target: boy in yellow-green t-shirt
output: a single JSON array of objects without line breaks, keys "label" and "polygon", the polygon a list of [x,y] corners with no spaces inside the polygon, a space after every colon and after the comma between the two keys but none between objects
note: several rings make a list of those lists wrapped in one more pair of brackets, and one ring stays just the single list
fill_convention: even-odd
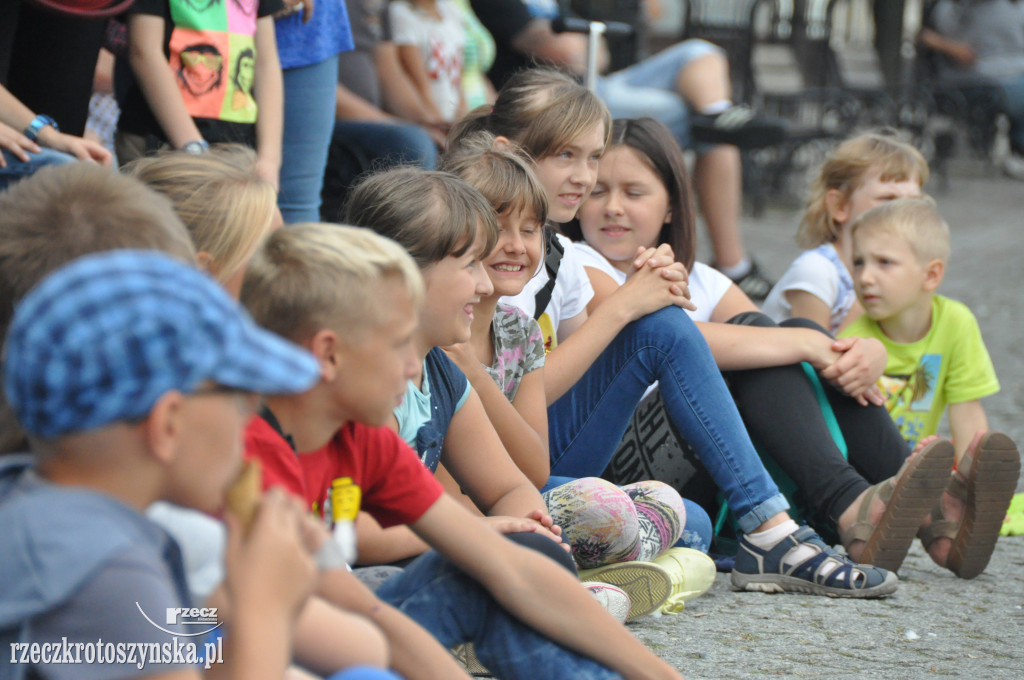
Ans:
[{"label": "boy in yellow-green t-shirt", "polygon": [[998,380],[975,318],[965,304],[936,294],[944,276],[950,252],[949,229],[930,198],[906,198],[880,205],[861,215],[853,226],[853,284],[866,313],[846,327],[840,335],[878,338],[888,350],[888,359],[881,386],[887,398],[887,408],[911,446],[935,433],[944,410],[949,407],[949,422],[958,462],[942,499],[919,534],[935,561],[967,579],[979,574],[986,567],[1019,475],[1021,461],[1015,446],[1005,435],[988,432],[988,423],[980,399],[999,390]]}]

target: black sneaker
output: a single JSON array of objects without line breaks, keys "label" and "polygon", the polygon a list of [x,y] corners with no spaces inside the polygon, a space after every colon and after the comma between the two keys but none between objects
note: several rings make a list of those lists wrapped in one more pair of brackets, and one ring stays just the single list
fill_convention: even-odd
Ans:
[{"label": "black sneaker", "polygon": [[715,115],[695,114],[691,117],[691,134],[695,142],[710,144],[727,144],[746,149],[756,149],[781,143],[786,137],[786,123],[782,119],[758,115],[746,105],[734,105]]},{"label": "black sneaker", "polygon": [[732,280],[750,299],[756,302],[762,302],[768,295],[775,284],[772,280],[768,279],[760,270],[756,262],[752,260],[750,269],[744,275]]}]

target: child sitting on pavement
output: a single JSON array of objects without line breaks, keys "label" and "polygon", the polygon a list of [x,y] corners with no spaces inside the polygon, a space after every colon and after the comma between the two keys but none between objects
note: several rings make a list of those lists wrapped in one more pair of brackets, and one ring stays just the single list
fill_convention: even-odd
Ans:
[{"label": "child sitting on pavement", "polygon": [[866,313],[842,331],[841,336],[875,337],[884,344],[889,356],[881,383],[888,410],[911,446],[934,433],[946,408],[958,460],[942,498],[918,534],[934,561],[966,579],[979,575],[987,565],[1020,473],[1020,460],[1015,444],[1003,434],[988,431],[988,422],[980,399],[999,390],[999,384],[975,318],[966,306],[936,293],[946,272],[950,251],[949,229],[931,199],[904,198],[872,208],[851,226],[854,286]]},{"label": "child sitting on pavement", "polygon": [[[0,540],[7,555],[0,565],[0,629],[4,641],[46,646],[82,643],[97,662],[75,667],[74,677],[155,677],[198,678],[198,655],[221,673],[238,678],[282,678],[289,663],[294,618],[314,586],[316,572],[300,506],[279,492],[265,495],[248,526],[229,509],[228,577],[231,595],[231,626],[219,664],[210,645],[204,649],[188,648],[189,628],[180,622],[166,623],[167,610],[190,606],[178,545],[142,514],[148,504],[161,499],[213,513],[224,507],[226,488],[238,472],[242,454],[239,436],[255,405],[254,394],[305,390],[317,377],[317,364],[306,352],[256,327],[215,282],[191,267],[150,251],[122,250],[85,256],[49,275],[18,304],[5,344],[4,387],[9,403],[31,441],[34,456],[9,456],[0,473]],[[66,657],[35,654],[26,675],[50,677]],[[148,642],[166,650],[180,638],[183,654],[131,659]],[[143,617],[157,620],[164,626],[145,625]]]},{"label": "child sitting on pavement", "polygon": [[[394,432],[383,426],[405,393],[407,382],[421,370],[413,342],[424,284],[413,260],[395,244],[366,230],[325,225],[299,225],[273,233],[249,268],[241,295],[260,323],[303,344],[319,358],[322,378],[312,389],[295,397],[267,399],[266,408],[247,428],[247,454],[263,460],[273,476],[331,521],[341,520],[360,505],[383,526],[409,524],[421,540],[439,550],[428,552],[382,585],[376,594],[427,628],[446,648],[471,640],[481,661],[500,677],[679,678],[679,674],[644,647],[594,601],[567,572],[544,557],[507,541],[453,500]],[[497,523],[499,531],[533,532],[541,526],[537,521],[506,516]],[[361,498],[361,503],[344,503],[343,499]]]},{"label": "child sitting on pavement", "polygon": [[927,161],[917,149],[892,134],[875,131],[861,134],[842,143],[829,155],[813,183],[810,198],[796,238],[799,245],[807,250],[794,261],[772,289],[762,305],[763,312],[777,322],[797,316],[811,320],[833,333],[863,313],[853,289],[850,227],[858,216],[875,205],[898,198],[919,196],[929,176]]},{"label": "child sitting on pavement", "polygon": [[[493,293],[482,297],[475,309],[470,341],[445,348],[478,393],[491,420],[511,455],[517,441],[533,436],[541,439],[546,454],[548,434],[543,369],[545,358],[543,338],[537,322],[498,298],[519,294],[543,259],[543,227],[547,214],[547,196],[531,169],[532,163],[511,144],[497,144],[494,136],[482,131],[464,138],[444,155],[443,169],[457,174],[483,194],[496,211],[499,229],[498,243],[481,263],[492,283]],[[536,481],[546,489],[542,495],[554,520],[572,546],[576,563],[588,570],[583,580],[613,579],[627,588],[634,581],[630,572],[643,565],[627,561],[652,562],[667,569],[674,585],[673,595],[661,611],[678,611],[686,600],[700,595],[710,586],[715,574],[714,563],[701,551],[711,540],[711,522],[702,508],[681,498],[677,491],[663,482],[647,480],[618,487],[599,477],[546,480],[550,465],[547,456],[516,461],[518,465],[545,473]],[[629,593],[632,599],[649,595],[646,589]]]}]

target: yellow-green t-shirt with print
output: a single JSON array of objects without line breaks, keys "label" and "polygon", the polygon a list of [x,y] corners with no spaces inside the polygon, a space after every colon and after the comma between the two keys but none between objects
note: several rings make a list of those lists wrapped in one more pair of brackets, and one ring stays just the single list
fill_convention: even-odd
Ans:
[{"label": "yellow-green t-shirt with print", "polygon": [[975,317],[964,303],[937,295],[933,298],[931,328],[922,340],[912,343],[896,343],[884,335],[877,322],[863,315],[840,333],[842,337],[855,336],[876,338],[883,343],[888,353],[887,365],[880,383],[887,400],[886,406],[905,439],[913,447],[921,438],[935,433],[946,405],[976,400],[999,391],[998,380]]}]

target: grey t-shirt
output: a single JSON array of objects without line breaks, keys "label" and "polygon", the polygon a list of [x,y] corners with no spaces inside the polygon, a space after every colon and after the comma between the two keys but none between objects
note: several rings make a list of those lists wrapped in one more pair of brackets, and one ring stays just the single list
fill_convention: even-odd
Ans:
[{"label": "grey t-shirt", "polygon": [[383,0],[346,0],[346,5],[355,49],[339,54],[339,82],[345,87],[377,107],[381,106],[380,85],[374,59],[374,51],[380,42],[392,40],[388,19],[387,2]]},{"label": "grey t-shirt", "polygon": [[[174,540],[139,512],[106,495],[84,489],[54,485],[39,478],[20,456],[0,462],[0,541],[4,556],[0,563],[0,645],[10,653],[12,642],[48,644],[61,652],[47,662],[0,664],[0,679],[28,676],[59,679],[129,678],[153,675],[191,665],[173,654],[175,637],[180,645],[199,638],[187,636],[198,629],[186,629],[179,620],[167,625],[168,610],[190,606],[180,555]],[[141,669],[139,658],[129,659],[130,650],[140,649],[160,650],[155,662],[148,655]],[[86,644],[104,659],[86,663],[90,659]],[[64,638],[69,644],[83,643],[66,656]]]},{"label": "grey t-shirt", "polygon": [[1012,2],[1008,0],[963,0],[956,2],[949,0],[940,0],[933,11],[932,22],[936,31],[949,38],[967,43],[975,52],[976,62],[969,66],[946,65],[943,77],[955,78],[976,75],[997,79],[1024,75],[1024,2]]}]

